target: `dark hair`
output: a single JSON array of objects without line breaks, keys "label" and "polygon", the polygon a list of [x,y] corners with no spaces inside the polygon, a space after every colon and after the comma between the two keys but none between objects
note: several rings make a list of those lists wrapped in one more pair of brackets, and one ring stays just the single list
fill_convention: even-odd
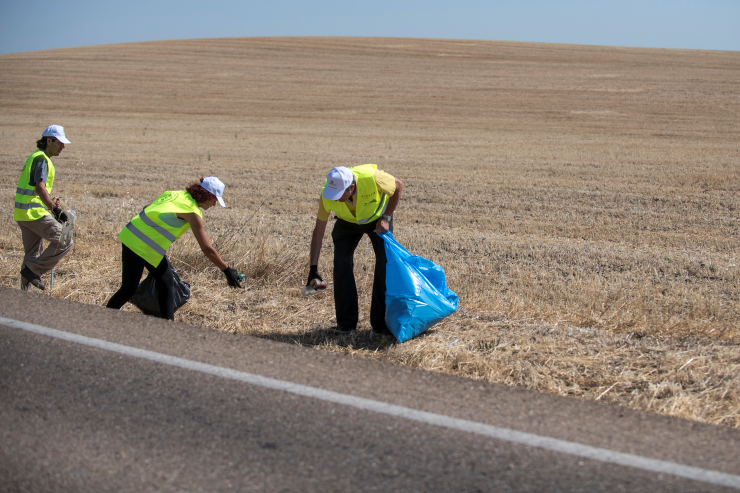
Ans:
[{"label": "dark hair", "polygon": [[43,137],[37,141],[36,144],[38,149],[43,150],[45,151],[48,143],[47,139],[49,138],[56,139],[53,137],[45,137],[41,136]]},{"label": "dark hair", "polygon": [[204,178],[200,178],[200,182],[189,185],[186,190],[193,198],[198,204],[203,204],[209,200],[211,200],[216,197],[215,195],[203,188],[200,184]]}]

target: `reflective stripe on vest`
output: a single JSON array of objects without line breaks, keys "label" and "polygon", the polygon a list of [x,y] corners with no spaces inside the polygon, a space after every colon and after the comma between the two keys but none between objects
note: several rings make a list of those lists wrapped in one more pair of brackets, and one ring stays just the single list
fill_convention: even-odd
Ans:
[{"label": "reflective stripe on vest", "polygon": [[163,248],[145,234],[138,229],[130,222],[125,226],[131,233],[163,257],[166,255],[166,249]]},{"label": "reflective stripe on vest", "polygon": [[34,203],[30,203],[24,204],[16,202],[15,203],[15,207],[16,209],[27,210],[35,208],[45,208],[42,204]]},{"label": "reflective stripe on vest", "polygon": [[[349,222],[357,224],[366,224],[378,220],[386,210],[389,202],[388,196],[384,193],[379,193],[374,176],[378,166],[374,164],[366,164],[350,168],[355,178],[356,188],[355,203],[356,201],[355,215],[350,211],[346,203],[337,201],[328,200],[322,197],[322,202],[325,209],[330,212],[334,211],[337,217]],[[326,180],[323,185],[326,186]]]},{"label": "reflective stripe on vest", "polygon": [[42,157],[46,160],[48,171],[47,179],[45,186],[47,193],[51,194],[54,180],[55,170],[51,160],[46,156],[45,152],[39,149],[32,153],[25,163],[18,181],[15,197],[14,220],[19,221],[31,221],[39,219],[50,214],[38,195],[35,185],[30,184],[31,176],[31,168],[34,161],[37,157]]},{"label": "reflective stripe on vest", "polygon": [[144,223],[162,236],[170,242],[173,242],[178,238],[172,234],[164,228],[159,226],[151,219],[146,215],[143,209],[139,216],[139,217]]},{"label": "reflective stripe on vest", "polygon": [[119,235],[121,242],[151,265],[158,266],[171,244],[175,241],[191,227],[189,223],[175,216],[179,213],[195,213],[202,218],[202,213],[193,198],[185,191],[168,191],[163,194],[131,220],[123,229]]}]

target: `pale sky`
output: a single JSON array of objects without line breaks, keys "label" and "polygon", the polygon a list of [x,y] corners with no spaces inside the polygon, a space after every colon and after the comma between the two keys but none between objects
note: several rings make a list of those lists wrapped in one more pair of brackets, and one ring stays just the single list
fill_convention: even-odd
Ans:
[{"label": "pale sky", "polygon": [[259,1],[215,0],[200,1],[182,0],[131,0],[115,2],[102,0],[69,0],[61,2],[28,2],[20,0],[0,0],[0,54],[100,44],[177,39],[272,36],[351,36],[437,38],[521,41],[598,45],[740,51],[740,0],[629,0],[613,1],[591,0],[445,0],[376,0],[370,3],[347,0],[263,0]]}]

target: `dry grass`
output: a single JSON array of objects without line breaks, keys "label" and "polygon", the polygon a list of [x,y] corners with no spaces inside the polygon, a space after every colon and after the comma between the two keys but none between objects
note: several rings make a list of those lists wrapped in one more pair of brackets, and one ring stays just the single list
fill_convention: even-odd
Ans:
[{"label": "dry grass", "polygon": [[[402,39],[276,38],[186,41],[103,46],[0,56],[0,174],[9,211],[18,173],[40,130],[51,122],[63,124],[73,142],[55,162],[59,175],[54,189],[80,214],[76,249],[56,268],[54,295],[102,306],[118,285],[120,272],[119,230],[140,208],[166,189],[180,189],[200,175],[217,174],[226,184],[227,209],[206,211],[206,229],[222,255],[248,277],[245,290],[231,291],[189,234],[170,249],[173,264],[192,287],[192,299],[175,317],[189,323],[497,382],[611,403],[740,428],[740,361],[738,235],[740,136],[740,53]],[[308,243],[323,175],[333,166],[372,162],[402,179],[407,186],[396,219],[396,238],[410,250],[444,265],[450,287],[460,295],[460,311],[417,339],[398,345],[370,334],[367,320],[373,260],[369,242],[363,242],[356,256],[362,330],[353,338],[329,335],[334,310],[330,294],[301,298],[298,289],[307,274]],[[15,287],[22,253],[18,230],[9,213],[0,217],[0,284]],[[327,236],[319,270],[330,280],[331,241]]]}]

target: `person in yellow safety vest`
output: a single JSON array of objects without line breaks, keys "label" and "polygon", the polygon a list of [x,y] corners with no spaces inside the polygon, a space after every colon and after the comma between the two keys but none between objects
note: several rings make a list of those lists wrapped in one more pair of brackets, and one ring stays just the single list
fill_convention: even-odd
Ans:
[{"label": "person in yellow safety vest", "polygon": [[224,185],[217,177],[206,177],[180,191],[167,191],[146,207],[124,227],[119,236],[122,243],[122,283],[120,288],[107,303],[107,308],[120,309],[136,293],[144,267],[153,275],[158,292],[161,317],[174,321],[175,302],[174,297],[175,282],[172,267],[166,255],[169,246],[191,228],[204,255],[223,272],[229,286],[242,288],[238,272],[226,264],[211,244],[206,234],[200,208],[206,210],[218,203],[224,208],[223,193]]},{"label": "person in yellow safety vest", "polygon": [[398,205],[404,184],[386,172],[377,169],[376,164],[365,164],[349,168],[341,166],[333,168],[328,174],[319,199],[319,208],[310,246],[310,269],[307,286],[315,279],[324,281],[318,272],[318,262],[329,215],[333,211],[337,218],[332,234],[334,246],[334,293],[336,320],[337,325],[329,330],[342,334],[355,332],[358,321],[358,298],[353,269],[353,254],[359,242],[366,233],[370,239],[375,255],[375,264],[370,319],[372,330],[377,334],[392,335],[385,324],[386,260],[384,241],[379,235],[393,229],[392,216]]},{"label": "person in yellow safety vest", "polygon": [[[20,227],[25,254],[21,268],[21,289],[26,291],[31,284],[42,290],[46,288],[41,279],[41,275],[51,270],[71,248],[71,243],[64,246],[61,242],[62,224],[68,220],[60,205],[60,199],[51,197],[55,171],[51,158],[58,156],[70,141],[66,138],[63,127],[58,125],[51,125],[42,132],[42,137],[36,142],[37,148],[26,161],[21,172],[15,195],[14,219]],[[49,243],[42,253],[44,239]]]}]

